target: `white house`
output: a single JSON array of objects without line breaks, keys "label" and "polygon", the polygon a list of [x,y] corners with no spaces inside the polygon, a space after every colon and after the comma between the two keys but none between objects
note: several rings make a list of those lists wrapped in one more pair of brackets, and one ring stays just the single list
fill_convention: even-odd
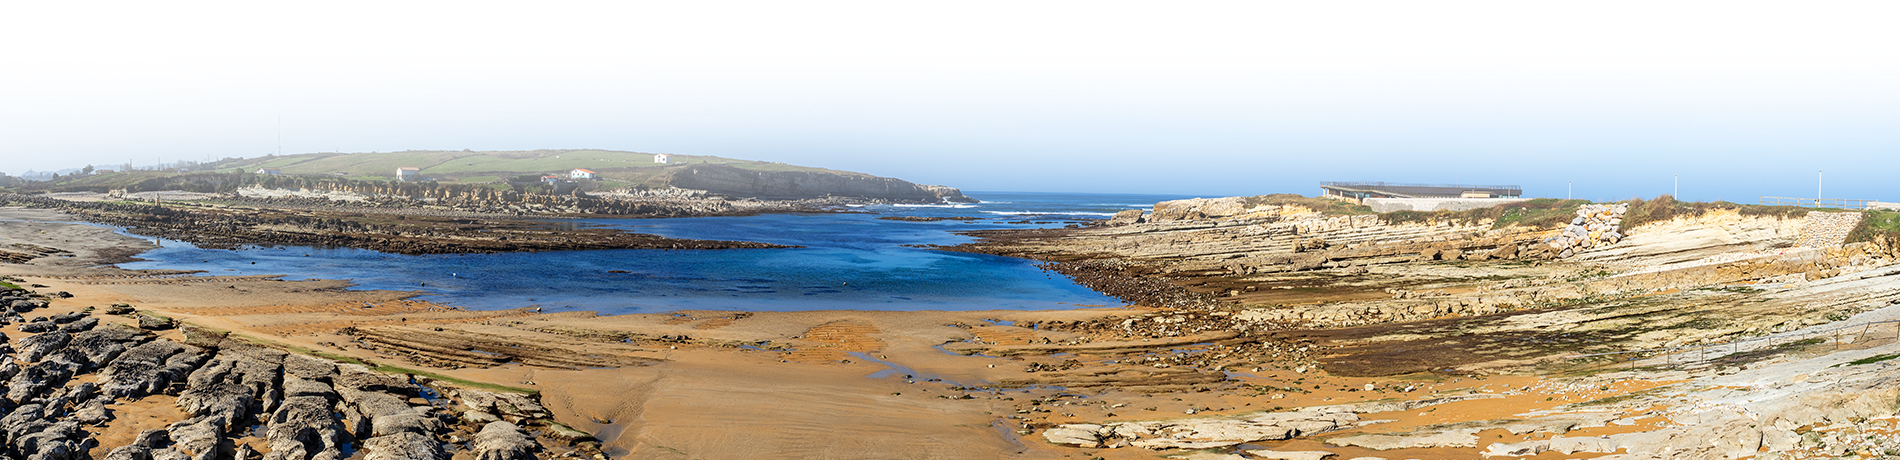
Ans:
[{"label": "white house", "polygon": [[402,181],[416,181],[419,177],[419,168],[413,167],[399,167],[397,170],[397,180]]},{"label": "white house", "polygon": [[274,175],[282,175],[281,169],[277,168],[261,168],[255,171],[256,174]]},{"label": "white house", "polygon": [[591,180],[596,178],[596,172],[586,169],[575,169],[570,172],[570,179],[587,179]]},{"label": "white house", "polygon": [[670,155],[664,154],[654,154],[654,163],[658,163],[663,164],[670,163]]}]

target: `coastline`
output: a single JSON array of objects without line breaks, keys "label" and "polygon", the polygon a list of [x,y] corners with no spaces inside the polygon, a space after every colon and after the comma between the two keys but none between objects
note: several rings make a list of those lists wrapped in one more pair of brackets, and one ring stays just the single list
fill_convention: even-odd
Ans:
[{"label": "coastline", "polygon": [[[1194,434],[1203,428],[1281,419],[1313,429],[1270,444],[1274,450],[1328,451],[1341,457],[1474,458],[1499,446],[1552,446],[1555,438],[1620,439],[1654,430],[1715,430],[1684,412],[1716,402],[1697,395],[1724,376],[1768,375],[1810,362],[1739,363],[1737,368],[1676,371],[1596,369],[1577,376],[1545,376],[1449,370],[1369,377],[1340,376],[1319,365],[1356,347],[1394,349],[1361,336],[1381,328],[1317,331],[1253,330],[1234,320],[1236,311],[1176,281],[1128,273],[1104,262],[1074,260],[1049,266],[1093,288],[1129,282],[1128,295],[1151,294],[1144,303],[1189,296],[1182,305],[1064,310],[747,312],[699,310],[602,316],[589,311],[463,310],[416,299],[417,292],[353,290],[342,280],[287,281],[268,276],[180,277],[183,272],[120,269],[107,263],[151,247],[149,242],[43,211],[0,207],[0,237],[51,250],[22,264],[0,264],[0,274],[21,277],[35,292],[54,293],[44,314],[71,313],[122,303],[174,319],[190,329],[221,330],[268,348],[415,375],[443,388],[503,387],[527,390],[551,413],[542,444],[618,458],[860,457],[898,452],[928,458],[1064,458],[1146,459],[1168,454],[1195,455],[1196,446],[1240,446]],[[153,427],[128,420],[103,423],[94,457],[129,440],[134,427]],[[111,406],[111,410],[163,419],[169,399],[155,397]],[[1842,355],[1815,355],[1798,348],[1800,359],[1867,358],[1900,345],[1857,342]],[[1667,438],[1621,440],[1646,449],[1668,446]],[[559,438],[554,424],[581,429],[586,435]],[[1820,389],[1849,395],[1872,394],[1852,386]],[[1562,312],[1535,310],[1513,313],[1530,319]],[[127,317],[99,316],[102,322],[126,324]],[[1867,366],[1839,372],[1886,371]],[[1252,434],[1274,426],[1246,425]],[[162,337],[189,340],[173,330]]]}]

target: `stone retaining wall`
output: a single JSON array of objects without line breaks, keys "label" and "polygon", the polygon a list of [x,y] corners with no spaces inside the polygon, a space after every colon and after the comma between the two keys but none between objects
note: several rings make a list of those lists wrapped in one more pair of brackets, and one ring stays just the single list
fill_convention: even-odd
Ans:
[{"label": "stone retaining wall", "polygon": [[1813,248],[1834,247],[1844,244],[1849,233],[1859,224],[1864,214],[1858,212],[1810,212],[1806,217],[1806,221],[1797,242],[1800,246]]}]

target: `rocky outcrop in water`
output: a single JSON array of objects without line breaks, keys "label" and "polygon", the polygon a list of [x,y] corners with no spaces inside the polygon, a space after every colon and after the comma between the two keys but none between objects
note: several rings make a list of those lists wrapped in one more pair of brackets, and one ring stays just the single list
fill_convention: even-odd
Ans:
[{"label": "rocky outcrop in water", "polygon": [[0,196],[0,203],[48,209],[57,209],[94,222],[123,226],[140,235],[181,240],[208,247],[233,247],[241,245],[283,245],[356,248],[403,254],[442,254],[604,249],[701,249],[778,248],[786,246],[748,242],[674,239],[602,228],[574,228],[544,221],[496,219],[478,219],[329,212],[308,212],[272,209],[239,209],[199,206],[167,206],[104,202],[76,202],[38,196],[10,194]]}]

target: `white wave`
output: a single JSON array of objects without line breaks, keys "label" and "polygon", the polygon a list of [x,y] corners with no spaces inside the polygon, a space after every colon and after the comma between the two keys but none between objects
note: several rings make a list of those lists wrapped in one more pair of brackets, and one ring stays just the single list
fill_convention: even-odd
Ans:
[{"label": "white wave", "polygon": [[976,205],[966,204],[895,204],[894,207],[908,207],[931,208],[952,208],[956,209],[971,208],[977,207]]}]

